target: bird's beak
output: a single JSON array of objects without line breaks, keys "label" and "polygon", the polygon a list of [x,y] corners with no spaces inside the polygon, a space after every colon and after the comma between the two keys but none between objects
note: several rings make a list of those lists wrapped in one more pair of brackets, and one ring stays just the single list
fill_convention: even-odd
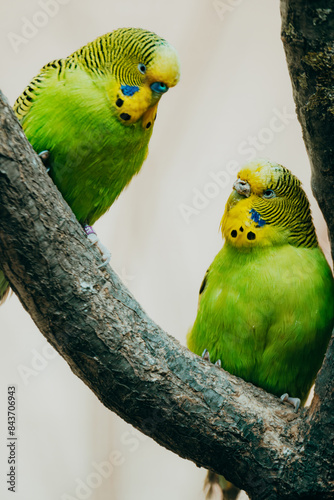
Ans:
[{"label": "bird's beak", "polygon": [[246,197],[249,197],[251,192],[251,188],[248,182],[245,181],[241,179],[237,179],[233,185],[233,187],[237,192],[237,193]]},{"label": "bird's beak", "polygon": [[166,92],[168,91],[168,87],[165,83],[161,82],[153,82],[150,86],[151,90],[157,94],[161,95]]}]

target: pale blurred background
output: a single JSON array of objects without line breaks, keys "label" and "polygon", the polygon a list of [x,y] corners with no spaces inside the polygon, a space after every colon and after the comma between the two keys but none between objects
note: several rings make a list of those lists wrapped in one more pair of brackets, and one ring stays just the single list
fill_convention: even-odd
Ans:
[{"label": "pale blurred background", "polygon": [[[288,167],[302,179],[307,192],[311,197],[309,164],[294,110],[291,87],[280,37],[279,1],[243,0],[140,0],[18,0],[9,3],[1,0],[0,31],[1,88],[12,103],[42,66],[50,60],[66,56],[94,38],[118,27],[131,26],[148,28],[164,37],[178,49],[182,66],[182,77],[179,85],[162,98],[150,146],[150,154],[140,174],[105,216],[95,226],[101,239],[112,252],[111,264],[147,312],[158,324],[184,344],[186,333],[195,317],[198,290],[205,270],[222,244],[218,228],[238,167],[255,157],[267,157]],[[204,500],[202,485],[205,471],[171,453],[141,434],[105,408],[85,385],[72,373],[64,360],[51,349],[16,298],[12,297],[0,310],[1,327],[0,462],[0,498],[14,498],[7,490],[5,475],[8,471],[6,441],[6,391],[8,385],[17,384],[18,416],[18,475],[16,500],[106,500]],[[317,205],[312,198],[313,213],[320,241],[326,246],[326,229]]]}]

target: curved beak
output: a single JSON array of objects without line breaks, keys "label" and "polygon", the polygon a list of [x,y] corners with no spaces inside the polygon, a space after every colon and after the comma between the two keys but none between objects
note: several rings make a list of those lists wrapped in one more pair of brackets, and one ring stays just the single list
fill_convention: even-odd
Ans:
[{"label": "curved beak", "polygon": [[233,190],[234,188],[237,192],[237,193],[246,197],[249,197],[251,192],[251,188],[248,182],[245,181],[241,179],[237,179],[233,185]]}]

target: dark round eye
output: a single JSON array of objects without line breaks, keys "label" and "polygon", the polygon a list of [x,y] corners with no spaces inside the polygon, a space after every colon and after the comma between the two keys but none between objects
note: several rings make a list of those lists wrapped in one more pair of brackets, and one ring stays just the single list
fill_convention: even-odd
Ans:
[{"label": "dark round eye", "polygon": [[139,68],[140,73],[145,74],[146,72],[146,67],[143,63],[139,63],[138,66],[138,70]]},{"label": "dark round eye", "polygon": [[270,189],[268,189],[263,192],[263,198],[269,199],[272,198],[276,197],[276,195],[274,191]]}]

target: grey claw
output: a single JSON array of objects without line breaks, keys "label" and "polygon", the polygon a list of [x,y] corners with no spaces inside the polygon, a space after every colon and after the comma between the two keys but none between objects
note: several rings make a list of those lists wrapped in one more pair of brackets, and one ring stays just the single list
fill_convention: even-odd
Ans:
[{"label": "grey claw", "polygon": [[294,403],[295,408],[295,412],[297,413],[301,403],[301,400],[298,398],[291,398],[295,400],[295,405]]},{"label": "grey claw", "polygon": [[99,265],[98,268],[102,268],[106,266],[109,262],[111,257],[111,255],[108,249],[101,243],[92,227],[85,224],[84,229],[84,230],[90,243],[90,246],[96,246],[96,247],[100,252],[102,256],[102,264]]},{"label": "grey claw", "polygon": [[109,261],[106,261],[104,262],[98,266],[98,270],[99,269],[103,268],[107,266]]},{"label": "grey claw", "polygon": [[206,361],[210,362],[210,355],[208,350],[206,349],[205,348],[202,354],[202,359],[204,359]]},{"label": "grey claw", "polygon": [[[203,352],[201,358],[210,363],[211,361],[209,351],[205,348]],[[219,359],[214,363],[217,367],[221,368],[221,360]]]},{"label": "grey claw", "polygon": [[48,150],[42,150],[38,155],[41,160],[43,164],[46,168],[47,173],[49,173],[50,169],[50,167],[47,167],[48,159],[49,161],[50,154]]},{"label": "grey claw", "polygon": [[37,155],[41,158],[44,164],[44,160],[45,161],[49,158],[50,154],[48,150],[44,150],[42,151]]},{"label": "grey claw", "polygon": [[280,398],[282,402],[286,402],[291,405],[294,406],[295,412],[297,413],[301,403],[301,399],[297,398],[290,397],[288,393],[284,393]]}]

